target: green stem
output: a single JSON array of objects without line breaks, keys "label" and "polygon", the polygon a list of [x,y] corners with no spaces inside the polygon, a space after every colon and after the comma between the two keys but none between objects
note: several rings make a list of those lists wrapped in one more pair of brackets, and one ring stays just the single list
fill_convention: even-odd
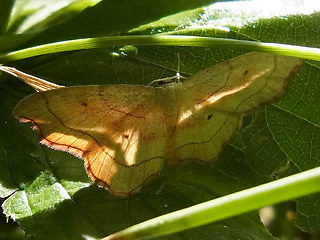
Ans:
[{"label": "green stem", "polygon": [[238,49],[252,51],[260,51],[269,52],[277,54],[286,54],[284,55],[315,60],[320,60],[320,49],[283,44],[273,43],[267,43],[241,40],[218,38],[192,36],[174,35],[140,35],[136,36],[117,36],[109,37],[89,38],[56,42],[37,46],[15,51],[0,55],[0,62],[4,63],[5,62],[14,61],[27,58],[46,54],[69,51],[98,48],[104,48],[114,46],[134,45],[136,46],[140,45],[169,46],[183,46],[210,47],[223,48]]},{"label": "green stem", "polygon": [[259,186],[245,190],[216,199],[181,210],[158,217],[133,226],[111,235],[102,240],[139,239],[146,237],[165,235],[200,226],[234,216],[260,208],[264,206],[270,205],[289,200],[294,199],[320,191],[320,167],[313,169]]}]

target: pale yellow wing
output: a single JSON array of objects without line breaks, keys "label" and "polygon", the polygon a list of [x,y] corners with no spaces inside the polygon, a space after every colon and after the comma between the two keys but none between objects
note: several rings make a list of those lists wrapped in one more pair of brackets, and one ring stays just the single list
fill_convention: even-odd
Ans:
[{"label": "pale yellow wing", "polygon": [[270,101],[282,93],[287,82],[302,64],[300,59],[263,53],[250,53],[209,68],[180,83],[174,84],[169,84],[156,88],[144,86],[120,85],[71,87],[33,94],[22,100],[17,106],[14,112],[15,116],[23,121],[33,123],[41,138],[41,142],[55,149],[69,152],[81,158],[85,159],[87,172],[92,179],[110,190],[113,194],[127,196],[139,191],[144,184],[160,173],[165,158],[172,163],[176,163],[187,160],[209,161],[217,157],[223,146],[230,138],[241,122],[244,113],[266,102]]},{"label": "pale yellow wing", "polygon": [[108,86],[88,86],[70,87],[32,94],[21,101],[14,110],[14,115],[22,121],[33,123],[41,138],[41,143],[58,150],[66,151],[84,159],[88,175],[97,183],[104,186],[114,194],[127,196],[139,191],[144,184],[154,177],[158,175],[162,168],[165,151],[166,127],[162,117],[161,105],[155,103],[156,93],[154,88],[145,86],[119,85],[110,85]]},{"label": "pale yellow wing", "polygon": [[213,159],[217,156],[225,142],[228,141],[239,125],[242,118],[242,114],[253,109],[266,102],[269,102],[283,93],[288,81],[292,76],[301,66],[303,62],[301,59],[265,53],[252,52],[213,66],[206,69],[185,80],[181,85],[177,85],[176,90],[179,96],[179,114],[176,131],[176,147],[175,158],[179,161],[194,159],[201,161],[208,161]]}]

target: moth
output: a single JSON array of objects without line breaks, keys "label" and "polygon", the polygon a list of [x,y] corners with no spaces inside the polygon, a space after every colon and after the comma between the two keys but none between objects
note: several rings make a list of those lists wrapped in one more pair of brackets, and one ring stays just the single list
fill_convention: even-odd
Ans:
[{"label": "moth", "polygon": [[[187,161],[209,162],[216,158],[224,145],[240,125],[243,115],[263,104],[272,101],[283,94],[288,81],[299,69],[302,65],[303,61],[297,58],[258,52],[251,52],[210,67],[180,82],[168,83],[157,87],[137,85],[96,85],[65,87],[53,84],[46,88],[38,88],[39,92],[27,96],[14,108],[13,115],[22,122],[31,123],[41,139],[41,143],[53,149],[68,152],[85,161],[85,168],[90,178],[98,184],[109,190],[112,194],[122,196],[129,196],[140,191],[143,186],[159,175],[165,163],[178,164]],[[29,75],[31,79],[35,80],[35,86],[39,85],[39,79]],[[16,74],[16,76],[24,78],[24,74]],[[0,68],[5,71],[4,67]]]}]

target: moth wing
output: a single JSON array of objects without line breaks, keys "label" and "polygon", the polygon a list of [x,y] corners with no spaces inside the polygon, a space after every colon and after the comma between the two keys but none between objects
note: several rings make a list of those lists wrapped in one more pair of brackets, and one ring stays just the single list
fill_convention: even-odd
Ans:
[{"label": "moth wing", "polygon": [[209,161],[217,157],[224,143],[228,141],[240,124],[244,113],[249,111],[264,103],[269,102],[283,93],[288,81],[301,66],[303,62],[301,59],[297,58],[258,52],[252,52],[213,66],[206,69],[185,80],[177,90],[180,96],[179,107],[180,110],[176,132],[176,157],[181,161],[191,159],[195,159],[201,161]]},{"label": "moth wing", "polygon": [[107,85],[105,86],[83,86],[62,88],[44,92],[35,93],[23,99],[16,107],[14,111],[14,116],[24,122],[31,122],[39,134],[42,143],[54,149],[65,151],[85,160],[85,164],[88,175],[99,184],[105,187],[114,194],[127,196],[139,191],[144,184],[154,177],[158,175],[162,168],[165,149],[166,129],[158,104],[155,104],[156,93],[154,88],[145,86],[121,85]]}]

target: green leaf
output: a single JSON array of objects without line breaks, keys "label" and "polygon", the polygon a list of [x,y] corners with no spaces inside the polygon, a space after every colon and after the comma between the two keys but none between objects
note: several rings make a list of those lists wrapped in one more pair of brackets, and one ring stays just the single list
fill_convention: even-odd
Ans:
[{"label": "green leaf", "polygon": [[8,24],[10,14],[11,12],[11,7],[12,7],[14,2],[10,0],[4,0],[1,2],[0,11],[0,35],[2,35],[5,31],[7,27],[7,22]]},{"label": "green leaf", "polygon": [[14,6],[14,10],[10,17],[10,21],[8,24],[7,34],[12,33],[18,34],[30,32],[37,32],[42,31],[48,28],[58,24],[64,22],[77,15],[83,10],[88,7],[93,6],[101,0],[81,0],[75,1],[53,0],[42,1],[26,0],[17,0],[15,1],[11,1]]},{"label": "green leaf", "polygon": [[[225,148],[219,159],[210,165],[190,163],[175,167],[165,167],[161,177],[144,188],[142,192],[128,199],[113,197],[105,190],[94,185],[86,175],[82,161],[66,153],[51,150],[38,144],[38,139],[29,126],[20,123],[10,115],[14,107],[24,96],[34,92],[31,88],[4,74],[0,75],[0,197],[9,197],[3,204],[5,214],[12,217],[25,231],[27,236],[37,239],[63,239],[100,238],[151,218],[299,172],[319,166],[319,131],[320,105],[318,100],[319,92],[319,63],[308,61],[297,77],[290,82],[287,92],[280,100],[246,117],[242,128]],[[34,46],[45,43],[82,37],[164,33],[227,38],[294,44],[301,46],[318,47],[319,9],[308,7],[308,1],[279,1],[275,4],[269,4],[270,9],[253,2],[236,1],[203,6],[215,1],[102,1],[94,6],[75,13],[68,18],[64,18],[71,8],[66,8],[63,14],[52,12],[50,21],[46,18],[40,18],[34,22],[35,32],[24,32],[18,36],[11,34],[22,25],[17,20],[11,19],[15,26],[0,39],[2,54],[9,49],[15,51],[23,47]],[[209,66],[243,53],[245,49],[235,51],[230,49],[194,47],[182,47],[176,46],[121,46],[53,54],[16,61],[9,63],[21,70],[59,84],[66,85],[125,83],[138,84],[147,84],[156,79],[175,75],[178,67],[177,52],[180,56],[180,74],[189,76]],[[172,239],[274,239],[258,219],[256,212],[168,236]],[[319,230],[319,195],[314,195],[298,200],[297,223],[302,230],[315,232]],[[289,3],[292,8],[280,7]]]},{"label": "green leaf", "polygon": [[111,0],[109,1],[103,1],[92,7],[87,9],[80,14],[69,20],[45,31],[41,33],[32,40],[31,39],[31,44],[48,42],[94,36],[113,35],[119,33],[124,33],[133,28],[141,25],[181,11],[198,7],[214,2],[213,0],[203,0],[199,1],[185,0],[180,0],[172,2],[168,0],[159,2],[155,0],[125,1]]}]

